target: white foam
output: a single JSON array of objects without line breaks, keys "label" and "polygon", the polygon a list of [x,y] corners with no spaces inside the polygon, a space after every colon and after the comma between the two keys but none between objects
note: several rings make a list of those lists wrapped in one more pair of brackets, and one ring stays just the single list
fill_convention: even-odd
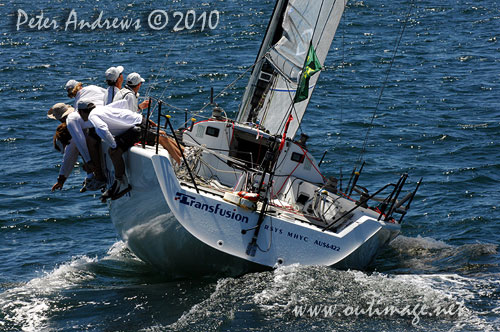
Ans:
[{"label": "white foam", "polygon": [[[227,306],[232,299],[228,297],[229,290],[234,286],[235,279],[231,278],[223,278],[218,280],[215,290],[210,296],[210,297],[190,308],[190,310],[186,312],[175,322],[166,327],[166,329],[179,330],[185,329],[195,323],[200,330],[204,330],[201,323],[209,324],[211,327],[222,324],[222,320],[221,317],[216,317],[224,315],[234,316],[234,312],[230,312],[233,309],[225,310],[221,308],[224,303]],[[211,324],[208,322],[209,318],[216,318]],[[233,306],[229,306],[230,309]]]},{"label": "white foam", "polygon": [[453,248],[454,246],[448,244],[442,241],[434,239],[430,237],[421,237],[419,234],[416,238],[408,237],[400,235],[393,240],[390,244],[391,247],[399,249],[413,249],[417,248],[424,249],[440,249]]},{"label": "white foam", "polygon": [[[340,271],[324,267],[291,265],[273,271],[246,275],[239,278],[223,278],[218,281],[214,290],[207,298],[189,309],[173,324],[166,326],[153,326],[143,331],[184,330],[210,330],[215,329],[239,316],[238,313],[250,310],[258,310],[265,320],[274,321],[286,320],[296,305],[337,305],[340,309],[348,306],[366,308],[370,299],[376,299],[378,309],[387,306],[394,306],[401,309],[407,306],[413,307],[424,304],[433,309],[447,309],[454,304],[456,309],[461,303],[465,306],[458,316],[447,316],[444,312],[438,317],[419,316],[418,328],[429,329],[436,325],[447,330],[458,331],[471,330],[494,331],[496,326],[491,321],[491,315],[487,317],[477,309],[476,303],[481,301],[479,296],[493,297],[492,292],[500,286],[500,281],[473,278],[451,273],[390,275],[379,273],[370,274],[358,271]],[[376,326],[384,321],[374,319],[373,324]],[[410,319],[410,325],[414,317],[400,317],[401,320]],[[349,317],[351,321],[356,321],[356,317]],[[486,293],[480,295],[480,288]],[[374,318],[364,317],[369,320]]]},{"label": "white foam", "polygon": [[[286,312],[288,308],[293,306],[304,299],[296,294],[302,294],[304,290],[311,289],[314,285],[315,281],[313,277],[304,272],[305,267],[297,264],[287,266],[283,266],[273,271],[273,278],[272,282],[266,283],[266,287],[262,291],[258,292],[253,295],[253,301],[266,312],[274,311],[276,315],[282,315]],[[289,298],[289,300],[285,302],[282,301],[283,298]],[[290,292],[293,288],[294,292]]]},{"label": "white foam", "polygon": [[491,288],[492,284],[500,285],[500,281],[493,279],[489,280],[465,277],[457,274],[429,274],[387,275],[379,273],[375,273],[370,275],[359,271],[351,271],[354,279],[362,285],[368,291],[364,294],[369,297],[375,298],[382,303],[389,305],[408,305],[424,304],[431,308],[436,308],[439,306],[445,308],[453,304],[462,306],[462,316],[456,317],[452,324],[454,325],[451,330],[462,329],[464,326],[485,331],[495,331],[495,326],[481,317],[484,313],[472,309],[470,303],[477,300],[477,289],[481,289]]},{"label": "white foam", "polygon": [[115,243],[108,249],[107,254],[109,256],[114,257],[121,256],[123,252],[127,250],[126,244],[122,241],[118,241]]},{"label": "white foam", "polygon": [[53,330],[48,326],[48,317],[51,310],[60,299],[58,293],[62,290],[70,288],[82,282],[92,279],[94,276],[85,270],[85,266],[90,263],[96,262],[97,258],[89,258],[85,256],[74,257],[70,262],[63,264],[39,278],[35,278],[21,286],[9,289],[0,294],[0,308],[4,314],[6,322],[14,325],[24,331],[30,332],[41,331],[49,331]]}]

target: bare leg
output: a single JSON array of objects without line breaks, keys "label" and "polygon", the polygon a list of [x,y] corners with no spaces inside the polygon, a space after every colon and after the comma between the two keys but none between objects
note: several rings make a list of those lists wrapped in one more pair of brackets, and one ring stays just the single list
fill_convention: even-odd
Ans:
[{"label": "bare leg", "polygon": [[179,165],[181,162],[181,152],[178,147],[175,141],[167,137],[160,136],[159,138],[159,142],[168,152]]}]

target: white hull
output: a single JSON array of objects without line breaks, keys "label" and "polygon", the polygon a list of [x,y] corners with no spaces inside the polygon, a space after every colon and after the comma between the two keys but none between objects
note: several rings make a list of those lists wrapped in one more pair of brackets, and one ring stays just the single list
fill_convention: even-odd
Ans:
[{"label": "white hull", "polygon": [[170,274],[179,276],[221,273],[235,275],[261,268],[292,264],[338,266],[362,269],[372,261],[379,248],[397,236],[401,226],[383,222],[367,216],[359,219],[337,234],[329,231],[322,232],[317,226],[298,221],[292,222],[269,216],[265,217],[257,240],[258,248],[254,256],[247,255],[246,251],[255,231],[249,230],[244,236],[241,231],[251,228],[257,224],[258,213],[249,211],[227,202],[217,195],[200,195],[192,188],[181,184],[176,177],[165,150],[160,149],[160,154],[156,155],[154,149],[134,147],[125,155],[128,177],[133,189],[130,194],[110,203],[110,215],[120,237],[132,252],[144,261]]},{"label": "white hull", "polygon": [[[191,235],[177,220],[173,215],[164,199],[151,162],[152,150],[143,150],[139,148],[133,148],[124,155],[127,165],[127,175],[134,189],[129,194],[117,200],[111,202],[109,206],[111,219],[121,239],[136,256],[172,277],[178,277],[212,275],[219,273],[226,275],[240,275],[247,272],[256,270],[260,267],[248,262],[231,256],[211,248]],[[107,165],[110,165],[109,158]]]}]

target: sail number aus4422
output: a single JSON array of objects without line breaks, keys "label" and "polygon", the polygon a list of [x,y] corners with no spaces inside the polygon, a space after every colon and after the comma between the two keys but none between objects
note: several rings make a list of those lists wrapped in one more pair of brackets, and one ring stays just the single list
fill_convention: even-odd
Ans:
[{"label": "sail number aus4422", "polygon": [[329,243],[322,241],[316,240],[315,239],[314,244],[319,246],[322,247],[333,250],[334,251],[340,251],[340,247],[337,246],[330,243]]}]

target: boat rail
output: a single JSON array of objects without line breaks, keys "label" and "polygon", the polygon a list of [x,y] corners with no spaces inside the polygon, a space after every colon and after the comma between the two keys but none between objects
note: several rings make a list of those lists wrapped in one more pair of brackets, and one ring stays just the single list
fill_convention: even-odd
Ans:
[{"label": "boat rail", "polygon": [[[401,215],[398,221],[399,225],[410,207],[412,201],[422,182],[422,178],[418,181],[414,190],[398,200],[399,197],[408,177],[407,173],[402,174],[397,183],[389,183],[382,187],[373,194],[369,194],[367,189],[357,184],[359,178],[364,166],[364,162],[359,171],[353,170],[347,188],[333,193],[355,202],[355,206],[342,214],[322,229],[323,232],[329,230],[338,222],[359,208],[369,208],[379,213],[378,221],[382,220],[385,222],[395,221],[393,216],[396,212]],[[158,100],[156,135],[156,143],[155,141],[156,155],[159,151],[159,139],[162,119],[164,118],[164,129],[169,129],[181,153],[182,159],[193,186],[197,193],[200,193],[193,171],[189,165],[177,135],[170,120],[171,116],[167,114],[162,114],[162,100]],[[197,147],[208,153],[214,154],[217,157],[232,163],[233,167],[238,168],[247,172],[250,171],[256,174],[265,174],[267,170],[261,170],[248,167],[248,163],[233,157],[224,155],[198,144]],[[151,108],[151,102],[152,98],[150,98],[146,119],[146,125],[142,133],[142,146],[144,149],[147,133],[150,129]],[[384,198],[377,197],[390,186],[394,189]],[[380,204],[376,207],[368,207],[368,201],[375,201]],[[350,197],[354,192],[359,194],[359,199],[355,200]],[[192,119],[193,125],[196,120]]]}]

